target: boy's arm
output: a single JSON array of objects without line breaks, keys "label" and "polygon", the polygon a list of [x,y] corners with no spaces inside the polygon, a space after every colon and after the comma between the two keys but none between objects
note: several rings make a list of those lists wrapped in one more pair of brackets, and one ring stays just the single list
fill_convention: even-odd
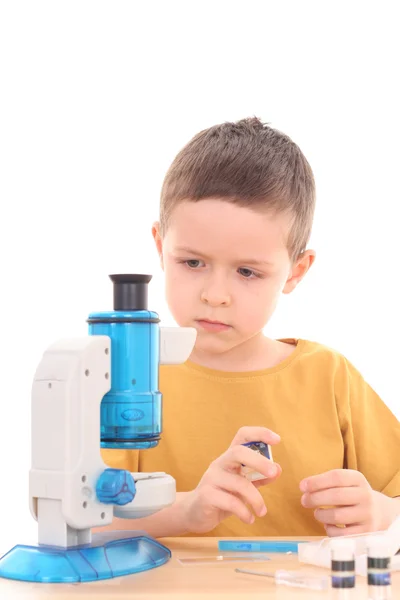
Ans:
[{"label": "boy's arm", "polygon": [[301,482],[300,489],[304,493],[301,500],[304,507],[314,509],[314,517],[323,524],[329,536],[351,535],[369,532],[386,530],[400,514],[400,505],[399,498],[392,498],[380,492],[373,490],[365,477],[360,471],[345,469],[337,469],[307,478]]},{"label": "boy's arm", "polygon": [[176,494],[176,499],[174,504],[150,516],[139,519],[124,519],[115,517],[112,523],[106,527],[98,528],[94,528],[92,532],[99,532],[107,530],[130,530],[134,531],[139,530],[144,531],[154,538],[167,537],[174,537],[189,533],[183,518],[182,502],[185,496],[190,492],[181,492]]},{"label": "boy's arm", "polygon": [[373,489],[393,498],[400,496],[400,422],[353,366],[346,361],[346,372],[341,383],[342,387],[342,398],[338,397],[338,407],[345,447],[346,468],[360,471],[366,478]]},{"label": "boy's arm", "polygon": [[400,424],[398,420],[352,365],[345,361],[336,380],[335,392],[344,445],[344,469],[337,469],[307,478],[300,483],[303,507],[314,509],[315,518],[323,524],[329,536],[349,535],[386,529],[400,514]]},{"label": "boy's arm", "polygon": [[[211,463],[195,489],[188,492],[178,493],[173,505],[149,517],[135,520],[115,519],[107,529],[144,530],[154,537],[178,536],[187,533],[200,534],[209,532],[228,516],[235,515],[245,523],[254,523],[256,516],[264,516],[267,511],[263,498],[257,487],[275,481],[281,474],[280,466],[244,445],[254,439],[268,444],[277,444],[280,440],[280,436],[263,427],[242,427],[237,433],[226,451]],[[263,479],[253,482],[242,475],[243,466],[263,475]],[[99,531],[104,529],[95,528]]]}]

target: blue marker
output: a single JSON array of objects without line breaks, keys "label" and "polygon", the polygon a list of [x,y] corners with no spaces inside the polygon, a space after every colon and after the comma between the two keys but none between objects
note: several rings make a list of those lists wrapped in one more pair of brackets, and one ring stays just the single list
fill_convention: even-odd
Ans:
[{"label": "blue marker", "polygon": [[220,540],[218,543],[218,549],[222,551],[247,552],[259,552],[282,553],[286,553],[290,552],[297,553],[299,543],[303,543],[296,541],[272,541],[259,541],[261,542],[244,540],[243,541],[237,540]]}]

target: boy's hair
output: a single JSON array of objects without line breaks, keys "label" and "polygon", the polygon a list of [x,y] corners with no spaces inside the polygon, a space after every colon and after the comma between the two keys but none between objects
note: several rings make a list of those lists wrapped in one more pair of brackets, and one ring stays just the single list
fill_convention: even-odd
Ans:
[{"label": "boy's hair", "polygon": [[256,117],[241,120],[235,123],[228,122],[214,126],[199,133],[181,150],[172,163],[166,175],[162,186],[160,208],[160,234],[165,234],[172,211],[182,201],[198,201],[204,199],[221,199],[239,206],[267,212],[287,212],[293,216],[291,228],[287,243],[290,256],[294,261],[305,249],[310,237],[315,205],[315,187],[313,174],[309,164],[299,148],[288,136],[262,122]]}]

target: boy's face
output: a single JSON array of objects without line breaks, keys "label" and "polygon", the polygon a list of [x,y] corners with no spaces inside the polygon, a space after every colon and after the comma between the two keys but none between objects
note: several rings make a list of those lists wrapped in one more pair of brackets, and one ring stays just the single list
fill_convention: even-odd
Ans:
[{"label": "boy's face", "polygon": [[226,352],[256,336],[261,332],[273,313],[281,293],[290,293],[302,278],[314,259],[314,252],[308,251],[293,264],[287,251],[287,242],[291,221],[287,214],[272,215],[241,207],[222,200],[207,199],[196,202],[180,202],[173,211],[164,238],[160,237],[158,223],[152,229],[166,279],[166,297],[172,315],[179,326],[195,327],[197,331],[196,349],[211,354]]}]

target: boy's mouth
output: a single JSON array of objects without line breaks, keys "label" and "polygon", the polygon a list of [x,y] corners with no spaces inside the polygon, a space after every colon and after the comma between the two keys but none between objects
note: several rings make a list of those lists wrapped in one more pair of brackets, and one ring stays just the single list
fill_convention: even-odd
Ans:
[{"label": "boy's mouth", "polygon": [[220,332],[225,331],[231,328],[231,326],[226,324],[222,322],[214,321],[206,319],[199,319],[195,321],[205,330],[211,332]]}]

